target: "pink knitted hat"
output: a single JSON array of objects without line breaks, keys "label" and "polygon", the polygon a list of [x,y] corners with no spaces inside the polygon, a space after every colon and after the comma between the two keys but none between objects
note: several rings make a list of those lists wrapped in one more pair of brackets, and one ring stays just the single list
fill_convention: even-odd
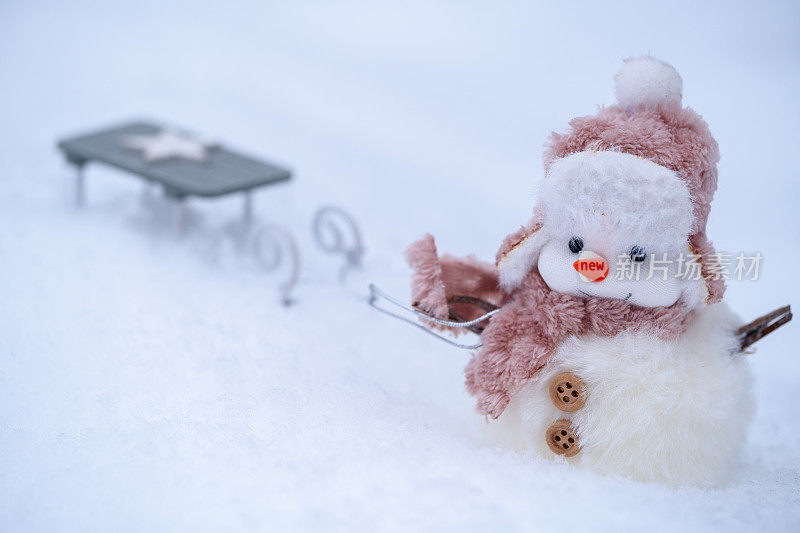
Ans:
[{"label": "pink knitted hat", "polygon": [[[649,56],[627,60],[615,77],[617,104],[599,109],[598,114],[572,119],[565,134],[553,133],[547,143],[544,155],[545,172],[549,175],[553,162],[579,152],[618,152],[646,159],[675,173],[688,186],[693,214],[688,242],[689,250],[699,258],[706,291],[706,303],[712,303],[721,300],[726,285],[718,274],[718,259],[706,234],[706,226],[717,181],[718,146],[703,118],[692,109],[682,106],[682,78],[671,65]],[[537,214],[528,225],[506,239],[498,254],[501,282],[507,290],[521,282],[519,272],[530,268],[534,252],[518,254],[514,261],[507,261],[511,252],[522,246],[537,247],[532,238],[541,225],[541,217]],[[523,269],[520,265],[521,260],[528,265]]]}]

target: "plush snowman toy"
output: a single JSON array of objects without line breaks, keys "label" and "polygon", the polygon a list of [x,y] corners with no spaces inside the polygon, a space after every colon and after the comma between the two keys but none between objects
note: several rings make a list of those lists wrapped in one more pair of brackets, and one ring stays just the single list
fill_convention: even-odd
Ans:
[{"label": "plush snowman toy", "polygon": [[545,151],[545,173],[532,220],[504,241],[494,265],[471,258],[439,257],[432,237],[427,236],[410,247],[406,255],[414,271],[412,290],[415,308],[440,319],[470,320],[485,311],[487,305],[501,309],[479,328],[482,344],[465,369],[467,390],[477,398],[477,411],[490,417],[490,428],[517,447],[604,473],[675,485],[715,486],[727,480],[742,448],[753,409],[749,371],[736,330],[742,323],[721,300],[725,288],[716,254],[706,235],[706,224],[717,179],[718,148],[705,122],[696,112],[682,106],[682,79],[672,66],[649,56],[626,61],[615,79],[618,104],[601,109],[596,115],[573,119],[566,134],[553,134]]}]

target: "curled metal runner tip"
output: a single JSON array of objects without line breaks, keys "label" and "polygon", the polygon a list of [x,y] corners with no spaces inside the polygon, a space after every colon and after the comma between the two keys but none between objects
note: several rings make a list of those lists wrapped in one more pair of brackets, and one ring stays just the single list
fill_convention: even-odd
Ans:
[{"label": "curled metal runner tip", "polygon": [[258,228],[253,239],[253,251],[256,258],[263,268],[270,272],[278,270],[285,262],[288,266],[288,276],[279,286],[282,304],[288,306],[295,302],[291,294],[299,279],[300,264],[299,251],[292,235],[285,229],[276,225],[263,225]]},{"label": "curled metal runner tip", "polygon": [[337,206],[323,206],[317,210],[313,220],[312,229],[315,240],[322,250],[328,253],[342,255],[345,261],[339,271],[338,277],[340,284],[345,282],[348,272],[352,269],[360,267],[364,249],[361,233],[357,223],[353,217],[343,209]]},{"label": "curled metal runner tip", "polygon": [[482,346],[481,342],[473,344],[464,344],[456,342],[427,328],[423,325],[409,318],[393,312],[378,305],[378,301],[382,299],[403,310],[409,312],[426,321],[442,326],[457,328],[468,328],[486,320],[501,310],[495,309],[484,314],[470,321],[457,321],[443,320],[429,315],[418,309],[404,304],[398,300],[385,293],[374,284],[369,284],[370,295],[368,301],[369,305],[381,312],[414,326],[453,346],[464,349],[476,349]]}]

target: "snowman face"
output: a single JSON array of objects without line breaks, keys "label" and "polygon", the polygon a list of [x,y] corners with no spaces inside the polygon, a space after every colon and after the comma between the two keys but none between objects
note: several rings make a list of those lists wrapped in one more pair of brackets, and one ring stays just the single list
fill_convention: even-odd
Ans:
[{"label": "snowman face", "polygon": [[538,270],[545,282],[552,290],[581,297],[614,298],[644,307],[669,306],[682,298],[696,302],[700,288],[697,278],[688,275],[700,268],[691,266],[698,260],[688,251],[688,235],[691,229],[692,207],[687,186],[669,169],[631,155],[613,152],[580,152],[554,162],[541,188],[541,204],[544,215],[544,223],[539,236]]},{"label": "snowman face", "polygon": [[552,290],[581,297],[598,297],[619,299],[642,307],[669,306],[692,290],[691,279],[685,279],[684,273],[688,272],[687,265],[692,259],[688,253],[657,251],[651,253],[644,245],[625,242],[624,236],[598,232],[548,240],[541,249],[538,261],[538,269],[545,282]]}]

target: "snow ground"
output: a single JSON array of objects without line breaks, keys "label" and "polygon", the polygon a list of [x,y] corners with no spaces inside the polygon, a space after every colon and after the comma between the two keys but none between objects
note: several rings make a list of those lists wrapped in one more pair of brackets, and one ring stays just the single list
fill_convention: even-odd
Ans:
[{"label": "snow ground", "polygon": [[[409,279],[400,251],[427,230],[446,251],[491,258],[502,237],[527,220],[541,166],[541,146],[549,132],[613,99],[611,78],[623,57],[649,51],[673,63],[685,78],[685,101],[704,114],[721,144],[720,186],[708,231],[721,250],[760,251],[765,257],[760,281],[730,283],[728,301],[747,319],[789,302],[800,305],[800,285],[791,265],[797,263],[800,120],[800,9],[796,4],[664,3],[583,4],[554,8],[527,5],[302,3],[283,5],[148,1],[111,6],[95,2],[0,2],[0,340],[0,530],[13,531],[462,529],[471,530],[800,530],[800,449],[798,328],[794,324],[762,342],[754,358],[758,412],[742,467],[731,485],[718,491],[677,490],[598,476],[486,445],[461,380],[467,354],[373,311],[363,301],[368,280],[403,296]],[[297,173],[295,182],[257,194],[260,219],[292,226],[306,259],[297,305],[285,310],[277,304],[275,278],[228,249],[212,261],[201,248],[239,210],[238,199],[192,202],[190,233],[182,241],[168,235],[163,207],[142,205],[140,183],[111,169],[89,168],[89,206],[79,213],[71,206],[71,175],[53,146],[59,136],[139,115],[160,118],[214,135],[233,146],[287,163]],[[368,252],[364,267],[343,289],[335,284],[336,261],[314,249],[308,228],[314,208],[329,202],[347,207],[363,223]]]}]

